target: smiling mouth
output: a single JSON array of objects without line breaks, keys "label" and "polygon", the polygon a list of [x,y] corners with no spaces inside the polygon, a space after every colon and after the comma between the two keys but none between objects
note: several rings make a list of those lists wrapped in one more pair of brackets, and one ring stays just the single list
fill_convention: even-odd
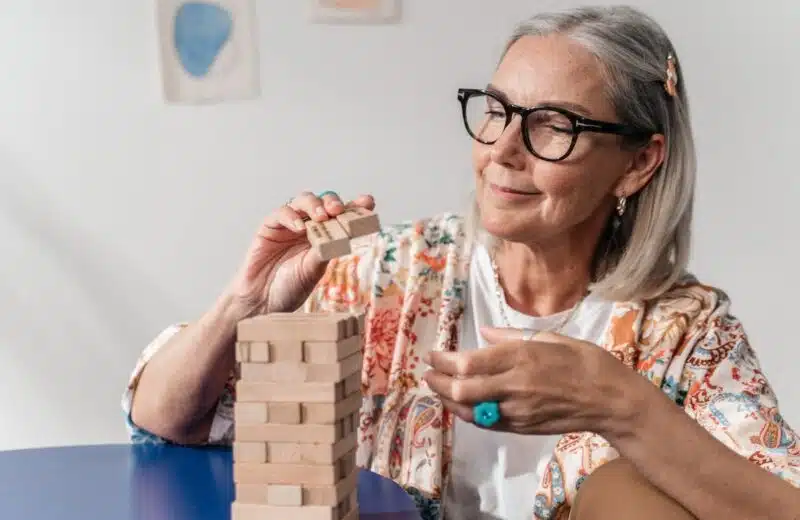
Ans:
[{"label": "smiling mouth", "polygon": [[490,183],[491,188],[495,191],[502,193],[510,194],[515,195],[536,195],[541,192],[535,190],[531,191],[514,189],[509,187],[502,186],[492,183]]}]

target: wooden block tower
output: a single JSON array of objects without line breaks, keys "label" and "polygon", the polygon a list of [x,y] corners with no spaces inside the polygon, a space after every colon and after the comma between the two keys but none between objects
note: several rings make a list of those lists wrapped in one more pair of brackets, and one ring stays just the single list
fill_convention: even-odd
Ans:
[{"label": "wooden block tower", "polygon": [[291,520],[358,520],[357,469],[355,465],[356,433],[361,400],[362,341],[363,315],[320,313],[265,314],[239,323],[236,355],[241,367],[234,407],[235,435],[233,447],[235,498],[232,508],[232,520],[261,520],[275,518]]},{"label": "wooden block tower", "polygon": [[[361,390],[363,314],[297,312],[262,315],[239,322],[237,330],[236,358],[239,368],[234,407],[235,432],[233,445],[235,496],[231,511],[232,520],[358,520],[357,497],[358,469],[355,464],[358,418],[362,400]],[[336,218],[321,223],[307,222],[309,239],[326,260],[349,253],[351,239],[379,230],[377,216],[365,210],[350,210]]]}]

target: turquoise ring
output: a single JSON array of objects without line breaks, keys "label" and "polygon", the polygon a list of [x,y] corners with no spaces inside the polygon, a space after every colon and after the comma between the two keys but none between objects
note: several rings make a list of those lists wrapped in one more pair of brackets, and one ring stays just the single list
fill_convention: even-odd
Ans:
[{"label": "turquoise ring", "polygon": [[332,195],[338,197],[338,195],[336,192],[329,190],[327,190],[322,192],[317,195],[320,199],[324,197],[326,195]]},{"label": "turquoise ring", "polygon": [[474,406],[473,411],[473,421],[478,425],[485,428],[489,428],[496,424],[500,419],[500,415],[499,404],[495,401],[489,401],[487,402],[482,402]]}]

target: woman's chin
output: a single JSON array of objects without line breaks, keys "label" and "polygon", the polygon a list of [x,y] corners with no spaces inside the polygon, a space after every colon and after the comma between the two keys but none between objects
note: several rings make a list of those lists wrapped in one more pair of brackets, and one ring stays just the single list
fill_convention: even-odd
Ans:
[{"label": "woman's chin", "polygon": [[492,212],[481,215],[481,223],[484,230],[492,236],[501,240],[515,242],[524,241],[531,233],[530,225],[522,225],[513,218],[509,219],[508,216],[497,215]]}]

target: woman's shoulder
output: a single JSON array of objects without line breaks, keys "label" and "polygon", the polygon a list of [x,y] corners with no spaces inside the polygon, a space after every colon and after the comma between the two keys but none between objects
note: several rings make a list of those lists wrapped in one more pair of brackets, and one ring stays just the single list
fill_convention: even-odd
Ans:
[{"label": "woman's shoulder", "polygon": [[730,319],[732,300],[723,288],[705,283],[693,274],[687,273],[668,290],[647,302],[648,314],[651,318],[676,319],[696,324],[706,323],[719,318]]}]

